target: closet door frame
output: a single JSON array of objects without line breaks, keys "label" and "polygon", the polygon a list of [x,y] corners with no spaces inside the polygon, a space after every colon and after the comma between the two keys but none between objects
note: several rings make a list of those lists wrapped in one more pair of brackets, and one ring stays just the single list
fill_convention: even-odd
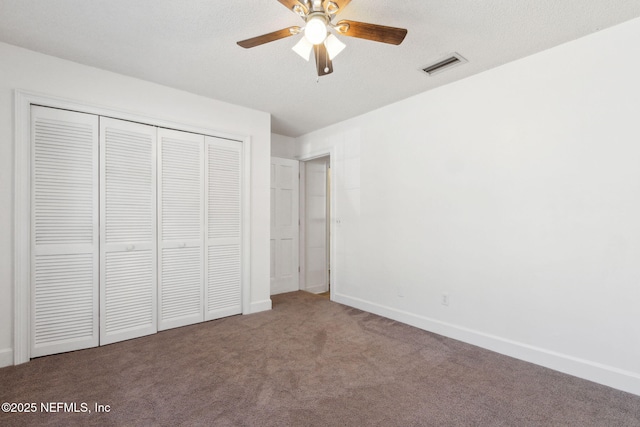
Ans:
[{"label": "closet door frame", "polygon": [[31,160],[32,156],[31,143],[31,106],[35,105],[72,111],[123,120],[237,141],[242,143],[242,248],[242,314],[250,314],[251,269],[250,248],[250,215],[251,211],[250,198],[251,137],[246,135],[236,135],[132,113],[116,107],[108,107],[21,90],[14,90],[14,105],[15,152],[14,167],[15,172],[14,191],[15,202],[14,223],[14,332],[13,361],[14,365],[28,362],[31,357],[31,236]]}]

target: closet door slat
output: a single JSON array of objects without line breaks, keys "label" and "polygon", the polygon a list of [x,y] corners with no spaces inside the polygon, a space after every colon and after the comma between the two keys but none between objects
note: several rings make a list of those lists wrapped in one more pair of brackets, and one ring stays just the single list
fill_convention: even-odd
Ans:
[{"label": "closet door slat", "polygon": [[241,189],[242,179],[242,146],[240,142],[211,137],[206,137],[206,189],[205,193],[206,213],[206,235],[205,304],[206,308],[205,321],[242,313],[242,268],[241,250],[242,230],[241,224],[242,214]]},{"label": "closet door slat", "polygon": [[164,129],[158,129],[159,148],[158,152],[159,176],[158,184],[159,252],[159,290],[158,300],[159,320],[158,329],[162,330],[200,322],[204,320],[204,267],[203,263],[204,231],[204,136],[190,133]]},{"label": "closet door slat", "polygon": [[101,241],[100,290],[100,345],[107,344],[150,334],[157,332],[157,254],[156,241],[156,127],[101,117],[100,126]]},{"label": "closet door slat", "polygon": [[35,357],[86,348],[98,345],[98,121],[97,116],[36,106],[31,107],[32,172],[31,213],[31,356]]}]

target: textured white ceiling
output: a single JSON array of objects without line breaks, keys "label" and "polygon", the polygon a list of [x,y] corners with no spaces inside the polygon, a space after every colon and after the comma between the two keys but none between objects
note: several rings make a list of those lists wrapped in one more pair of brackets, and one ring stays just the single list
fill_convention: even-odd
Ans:
[{"label": "textured white ceiling", "polygon": [[[236,45],[237,41],[303,23],[276,0],[54,0],[0,0],[0,41],[70,60],[271,113],[273,132],[290,136],[297,136],[372,110],[385,105],[640,16],[640,0],[409,0],[353,0],[339,18],[407,28],[409,34],[402,45],[394,46],[341,36],[347,47],[334,62],[334,73],[317,81],[314,60],[307,63],[291,50],[300,35],[246,50]],[[431,77],[422,73],[420,69],[452,52],[458,52],[470,62]]]}]

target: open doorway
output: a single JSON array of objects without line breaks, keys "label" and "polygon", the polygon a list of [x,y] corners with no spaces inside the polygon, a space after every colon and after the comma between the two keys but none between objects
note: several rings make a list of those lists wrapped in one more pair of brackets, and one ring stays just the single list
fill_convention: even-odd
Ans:
[{"label": "open doorway", "polygon": [[330,156],[323,156],[301,162],[300,203],[300,265],[300,289],[308,292],[330,296],[331,291],[331,201],[331,179]]}]

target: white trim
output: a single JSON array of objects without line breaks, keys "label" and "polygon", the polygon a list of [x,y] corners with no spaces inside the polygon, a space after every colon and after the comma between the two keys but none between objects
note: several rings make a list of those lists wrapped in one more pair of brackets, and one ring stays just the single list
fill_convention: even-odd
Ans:
[{"label": "white trim", "polygon": [[[336,257],[336,214],[337,210],[336,195],[336,181],[335,177],[337,156],[337,150],[336,145],[312,152],[299,156],[295,158],[301,162],[329,156],[330,167],[332,171],[330,198],[330,213],[331,229],[335,231],[333,233],[334,238],[330,239],[330,263],[335,263]],[[331,268],[330,300],[335,301],[334,297],[339,289],[339,276],[335,268]],[[301,266],[304,254],[304,238],[306,238],[302,229],[300,231],[299,247],[301,252],[299,256]],[[300,276],[300,286],[305,283],[304,277]],[[303,189],[304,179],[300,183],[300,192]],[[304,177],[304,171],[301,171],[301,177]],[[304,267],[301,267],[301,275],[304,271]],[[304,198],[300,198],[300,203],[303,203]]]},{"label": "white trim", "polygon": [[251,302],[250,307],[250,312],[245,314],[251,314],[260,312],[264,311],[268,311],[272,309],[272,303],[271,299],[267,299],[267,300],[258,301],[254,302]]},{"label": "white trim", "polygon": [[222,132],[208,128],[181,123],[159,118],[121,109],[101,105],[91,104],[77,100],[73,100],[17,89],[16,91],[16,98],[23,98],[27,105],[35,104],[47,107],[63,109],[105,117],[129,121],[159,127],[194,133],[242,142],[245,140],[246,136]]},{"label": "white trim", "polygon": [[303,161],[299,161],[299,178],[298,187],[299,199],[298,203],[299,207],[298,217],[299,221],[298,238],[298,264],[299,268],[298,275],[298,290],[302,290],[306,289],[306,236],[307,232],[306,227],[306,221],[303,220],[306,218],[306,163]]},{"label": "white trim", "polygon": [[[252,141],[250,137],[246,137],[243,141],[242,148],[243,157],[242,170],[242,189],[243,193],[242,208],[242,228],[241,232],[242,240],[242,250],[241,257],[243,261],[241,299],[242,297],[242,314],[248,314],[252,313],[250,298],[251,294],[251,155]],[[271,309],[270,299],[268,311]]]},{"label": "white trim", "polygon": [[332,293],[332,298],[336,302],[388,318],[428,331],[515,358],[624,391],[635,394],[640,396],[640,375],[606,365],[510,340],[489,334],[422,316],[341,294]]},{"label": "white trim", "polygon": [[30,204],[31,167],[30,118],[31,99],[24,93],[16,91],[15,96],[15,166],[15,182],[14,201],[15,205],[14,224],[14,243],[15,249],[14,272],[14,350],[13,363],[20,364],[30,360],[30,273],[31,269],[30,254],[31,231],[30,222],[31,215]]},{"label": "white trim", "polygon": [[0,368],[13,365],[14,359],[14,349],[10,348],[6,349],[4,349],[0,350]]},{"label": "white trim", "polygon": [[[265,307],[264,301],[250,304],[251,276],[250,272],[251,212],[250,198],[251,194],[251,140],[248,136],[225,133],[210,129],[171,121],[124,110],[17,89],[14,100],[15,115],[14,119],[15,133],[15,181],[14,200],[15,204],[14,225],[14,246],[15,250],[14,271],[14,333],[13,364],[20,364],[30,361],[30,273],[31,269],[30,256],[30,189],[31,185],[30,160],[30,108],[32,104],[75,111],[172,129],[241,142],[243,146],[244,158],[244,178],[242,190],[244,194],[243,233],[243,314],[255,312],[252,306]],[[269,299],[269,307],[265,311],[272,307]]]}]

